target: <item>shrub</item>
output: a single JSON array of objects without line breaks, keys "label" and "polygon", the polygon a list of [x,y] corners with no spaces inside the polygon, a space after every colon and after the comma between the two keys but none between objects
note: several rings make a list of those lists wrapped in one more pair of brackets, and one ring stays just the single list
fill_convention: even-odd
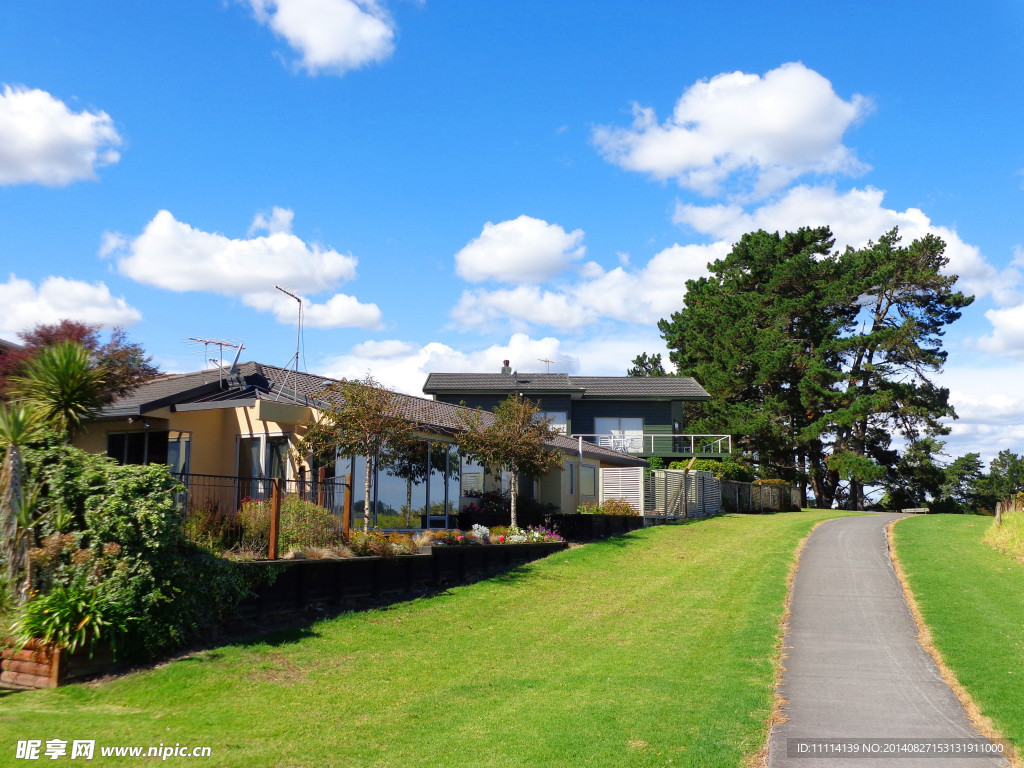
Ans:
[{"label": "shrub", "polygon": [[[311,547],[327,548],[341,544],[341,533],[335,516],[328,510],[304,499],[295,494],[286,494],[281,501],[278,551]],[[238,512],[238,522],[242,531],[241,547],[266,553],[269,547],[272,499],[248,499],[244,499]]]},{"label": "shrub", "polygon": [[359,530],[351,531],[348,547],[352,554],[359,556],[371,556],[388,557],[406,554],[416,554],[418,550],[418,545],[409,534],[387,533],[376,530],[366,532]]},{"label": "shrub", "polygon": [[600,504],[591,506],[581,505],[577,511],[581,514],[597,514],[610,515],[633,516],[639,516],[640,513],[628,502],[624,499],[608,499]]},{"label": "shrub", "polygon": [[174,499],[180,487],[164,466],[121,466],[108,459],[62,445],[49,444],[25,451],[26,463],[34,479],[44,484],[43,505],[50,510],[60,505],[73,522],[64,534],[52,530],[32,553],[37,567],[33,594],[18,617],[22,633],[40,631],[59,644],[90,644],[101,638],[110,641],[120,654],[130,657],[148,657],[182,644],[230,611],[249,590],[242,572],[187,540]]}]

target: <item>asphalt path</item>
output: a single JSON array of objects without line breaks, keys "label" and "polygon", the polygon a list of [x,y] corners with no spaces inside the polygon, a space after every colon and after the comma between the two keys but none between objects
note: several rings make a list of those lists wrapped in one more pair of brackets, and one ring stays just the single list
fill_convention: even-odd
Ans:
[{"label": "asphalt path", "polygon": [[889,557],[885,528],[898,515],[874,515],[831,520],[819,526],[807,540],[794,581],[784,643],[783,676],[780,692],[786,703],[782,712],[788,720],[772,729],[768,768],[813,768],[827,766],[950,768],[986,768],[1009,765],[999,757],[965,757],[953,751],[989,744],[970,724],[966,712],[917,639],[917,629]]}]

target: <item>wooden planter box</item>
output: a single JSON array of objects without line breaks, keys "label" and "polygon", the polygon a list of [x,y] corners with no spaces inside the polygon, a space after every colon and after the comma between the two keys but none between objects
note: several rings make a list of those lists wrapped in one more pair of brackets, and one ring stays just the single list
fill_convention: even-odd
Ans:
[{"label": "wooden planter box", "polygon": [[79,649],[72,653],[45,645],[32,640],[20,651],[7,646],[0,650],[0,683],[27,688],[54,688],[72,681],[107,671],[114,663],[113,655],[109,648],[102,645],[96,648],[90,657],[89,649]]}]

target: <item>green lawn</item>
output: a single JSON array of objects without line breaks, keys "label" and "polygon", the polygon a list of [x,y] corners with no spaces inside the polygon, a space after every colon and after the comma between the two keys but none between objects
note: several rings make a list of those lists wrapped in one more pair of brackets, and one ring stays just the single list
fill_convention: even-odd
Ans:
[{"label": "green lawn", "polygon": [[996,551],[981,541],[992,521],[989,517],[937,515],[909,518],[895,525],[896,550],[911,588],[942,657],[996,728],[1019,749],[1024,746],[1024,567],[1009,556]]},{"label": "green lawn", "polygon": [[255,642],[222,647],[108,683],[4,696],[0,702],[0,764],[14,764],[15,742],[25,739],[96,739],[99,764],[118,765],[116,758],[99,759],[99,746],[176,744],[213,747],[212,759],[169,758],[166,763],[226,766],[650,766],[738,766],[764,743],[773,693],[773,665],[789,570],[796,545],[818,521],[841,514],[824,511],[760,516],[726,516],[688,524],[658,527],[558,554],[502,577],[385,609],[343,616]]}]

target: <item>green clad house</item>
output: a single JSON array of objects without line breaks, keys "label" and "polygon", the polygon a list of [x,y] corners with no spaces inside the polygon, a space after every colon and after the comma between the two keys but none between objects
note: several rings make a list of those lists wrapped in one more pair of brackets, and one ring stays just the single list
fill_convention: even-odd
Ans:
[{"label": "green clad house", "polygon": [[543,416],[551,418],[553,427],[579,440],[646,458],[657,456],[668,461],[690,457],[717,458],[730,454],[731,438],[726,435],[694,435],[685,433],[684,403],[711,399],[709,394],[691,377],[603,377],[573,376],[563,373],[514,373],[506,360],[500,373],[430,373],[422,391],[439,401],[490,410],[511,394],[517,393],[538,404]]}]

